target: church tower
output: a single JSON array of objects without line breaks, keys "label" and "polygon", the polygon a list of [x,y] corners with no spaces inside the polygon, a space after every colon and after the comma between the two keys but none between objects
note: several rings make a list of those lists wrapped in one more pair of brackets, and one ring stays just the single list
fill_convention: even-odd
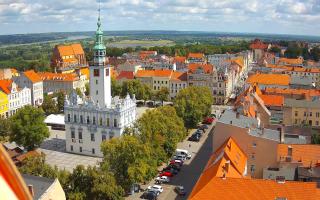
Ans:
[{"label": "church tower", "polygon": [[94,58],[92,66],[90,66],[90,96],[93,101],[101,107],[110,107],[112,98],[111,93],[111,82],[110,65],[107,65],[106,60],[106,47],[103,41],[103,32],[101,27],[100,8],[99,4],[99,15],[97,24],[98,28],[95,34],[95,44],[93,49],[94,53]]}]

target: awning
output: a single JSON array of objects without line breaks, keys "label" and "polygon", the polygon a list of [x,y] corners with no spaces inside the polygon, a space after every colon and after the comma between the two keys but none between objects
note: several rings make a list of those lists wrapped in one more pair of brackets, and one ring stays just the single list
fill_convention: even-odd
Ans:
[{"label": "awning", "polygon": [[54,124],[61,125],[65,125],[64,117],[65,116],[60,114],[58,115],[52,114],[48,116],[47,116],[45,120],[43,121],[47,124]]}]

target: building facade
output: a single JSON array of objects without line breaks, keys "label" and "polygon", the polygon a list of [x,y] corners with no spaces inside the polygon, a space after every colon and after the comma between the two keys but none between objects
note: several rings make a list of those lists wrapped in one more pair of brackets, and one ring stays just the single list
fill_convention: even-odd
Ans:
[{"label": "building facade", "polygon": [[32,70],[30,70],[22,73],[21,72],[19,76],[14,76],[13,79],[18,85],[20,88],[24,88],[25,87],[30,89],[31,91],[31,99],[32,105],[36,106],[40,106],[42,104],[43,100],[43,82],[41,78],[37,73]]},{"label": "building facade", "polygon": [[94,49],[94,59],[93,64],[90,68],[90,99],[82,99],[73,91],[68,99],[66,97],[65,106],[66,150],[73,153],[102,157],[103,155],[100,149],[101,144],[104,140],[108,140],[114,137],[120,137],[126,127],[132,126],[136,118],[136,109],[135,96],[131,99],[129,95],[124,99],[119,99],[118,97],[112,98],[111,93],[111,78],[110,65],[107,64],[106,55],[106,48],[103,41],[103,32],[101,28],[100,16],[99,14],[98,23],[98,28],[96,32],[96,39]]},{"label": "building facade", "polygon": [[9,115],[8,110],[9,112],[9,102],[7,94],[1,91],[0,92],[0,117],[5,118],[7,118]]}]

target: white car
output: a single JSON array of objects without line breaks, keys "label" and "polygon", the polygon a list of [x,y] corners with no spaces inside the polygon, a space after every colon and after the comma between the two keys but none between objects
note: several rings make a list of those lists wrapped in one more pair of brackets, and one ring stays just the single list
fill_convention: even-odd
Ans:
[{"label": "white car", "polygon": [[157,196],[158,195],[163,192],[163,190],[162,186],[158,185],[152,185],[154,186],[149,186],[148,189],[149,191],[153,191],[156,192]]},{"label": "white car", "polygon": [[169,183],[170,182],[170,178],[166,176],[160,176],[162,177],[158,177],[155,179],[156,183]]},{"label": "white car", "polygon": [[173,158],[176,160],[180,160],[185,161],[187,159],[186,156],[182,155],[175,155]]}]

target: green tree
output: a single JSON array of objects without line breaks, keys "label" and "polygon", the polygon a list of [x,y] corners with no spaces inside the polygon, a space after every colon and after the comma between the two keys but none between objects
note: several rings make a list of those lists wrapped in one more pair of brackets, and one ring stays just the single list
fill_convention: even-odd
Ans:
[{"label": "green tree", "polygon": [[116,81],[114,77],[111,77],[111,90],[113,98],[115,96],[120,96],[121,94],[121,85]]},{"label": "green tree", "polygon": [[281,49],[280,48],[276,46],[272,46],[269,51],[273,53],[278,54],[280,55],[281,53]]},{"label": "green tree", "polygon": [[160,90],[156,92],[156,99],[162,102],[162,106],[164,101],[168,101],[169,99],[169,91],[167,87],[161,87],[161,88]]},{"label": "green tree", "polygon": [[44,121],[45,117],[44,113],[41,108],[35,108],[31,106],[25,106],[17,111],[17,113],[11,117],[10,122],[11,120],[11,128],[10,141],[15,141],[19,145],[23,146],[29,150],[31,150],[39,146],[45,139],[49,137],[49,132],[47,127]]},{"label": "green tree", "polygon": [[213,98],[209,88],[205,87],[187,87],[179,92],[176,97],[174,102],[174,106],[177,112],[178,116],[180,116],[184,121],[185,126],[190,128],[191,127],[195,127],[199,121],[201,121],[203,117],[208,115],[211,111],[211,106],[213,102]]},{"label": "green tree", "polygon": [[10,132],[11,127],[10,120],[5,118],[0,117],[0,142],[5,142],[9,140]]},{"label": "green tree", "polygon": [[315,47],[311,49],[310,54],[312,55],[310,55],[312,59],[318,62],[320,59],[320,48],[319,47]]},{"label": "green tree", "polygon": [[114,138],[106,142],[102,143],[101,148],[104,155],[103,164],[102,164],[104,169],[110,171],[114,174],[118,184],[121,185],[127,192],[133,184],[142,182],[150,179],[155,176],[157,172],[156,167],[157,166],[155,160],[151,156],[152,150],[149,145],[143,143],[135,136],[124,135],[123,137],[119,138]]},{"label": "green tree", "polygon": [[88,96],[90,95],[90,87],[89,83],[86,83],[85,86],[85,95]]},{"label": "green tree", "polygon": [[57,102],[58,112],[63,112],[64,110],[64,108],[65,94],[61,91],[56,94],[57,98]]},{"label": "green tree", "polygon": [[311,139],[311,143],[314,144],[320,144],[320,135],[315,133],[313,135],[312,133]]},{"label": "green tree", "polygon": [[44,100],[41,106],[46,115],[48,115],[58,113],[58,108],[56,103],[53,99],[52,96],[46,95],[44,96]]},{"label": "green tree", "polygon": [[177,114],[175,110],[172,106],[164,106],[153,110],[149,110],[140,117],[137,122],[137,126],[139,131],[139,137],[143,143],[150,144],[153,150],[153,157],[157,159],[159,164],[164,161],[173,154],[176,148],[177,143],[183,140],[186,136],[187,132],[184,126],[183,121]]},{"label": "green tree", "polygon": [[82,98],[83,96],[83,94],[80,88],[76,88],[76,92],[78,96]]}]

